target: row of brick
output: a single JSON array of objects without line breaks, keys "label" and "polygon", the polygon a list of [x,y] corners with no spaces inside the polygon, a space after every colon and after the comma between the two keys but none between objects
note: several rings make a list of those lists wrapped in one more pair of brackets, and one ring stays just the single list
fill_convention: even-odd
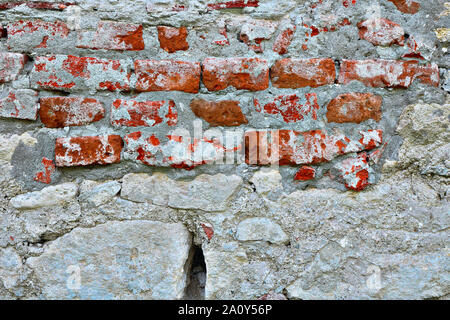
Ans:
[{"label": "row of brick", "polygon": [[[145,49],[144,36],[144,30],[143,25],[109,21],[99,21],[96,30],[78,30],[76,47],[94,50],[141,51]],[[58,46],[69,37],[70,29],[65,22],[61,21],[50,22],[41,20],[20,20],[6,25],[4,34],[7,38],[6,44],[10,50],[17,51],[53,47]],[[405,32],[399,24],[384,18],[371,18],[357,23],[359,38],[367,41],[377,46],[405,45]],[[239,40],[247,44],[249,48],[258,53],[263,52],[262,42],[271,39],[277,28],[277,23],[265,20],[254,20],[243,25],[238,35]],[[184,51],[189,49],[188,36],[188,29],[184,27],[157,26],[157,31],[160,48],[170,53],[178,51]],[[290,23],[282,25],[271,49],[281,55],[286,54],[297,29],[295,25]],[[333,31],[340,27],[352,24],[348,19],[344,19],[336,25],[320,28],[304,24],[306,38],[316,36],[322,32]],[[217,45],[225,46],[230,44],[227,26],[218,29],[218,34],[221,38],[212,42]],[[205,36],[201,34],[199,35],[204,41]]]},{"label": "row of brick", "polygon": [[[231,87],[241,90],[259,91],[269,88],[269,66],[267,61],[259,58],[206,58],[202,63],[170,60],[136,60],[133,65],[136,76],[136,83],[131,82],[131,66],[127,61],[60,55],[36,57],[30,76],[32,88],[68,91],[92,90],[127,91],[134,89],[139,92],[160,91],[181,91],[191,93],[199,93],[201,78],[205,87],[210,91],[219,91]],[[416,79],[425,84],[439,86],[439,67],[435,64],[421,65],[416,61],[382,60],[341,60],[337,83],[346,84],[352,81],[358,81],[369,87],[383,87],[408,88]],[[276,61],[270,69],[270,79],[275,88],[289,88],[316,87],[333,84],[336,80],[336,69],[334,61],[329,58],[297,59],[287,58]],[[24,67],[27,56],[22,54],[3,52],[0,55],[0,63],[3,67],[0,73],[0,83],[16,79]]]},{"label": "row of brick", "polygon": [[[103,119],[106,113],[103,105],[98,99],[82,97],[43,97],[39,99],[36,91],[28,89],[11,90],[8,96],[0,100],[0,117],[33,120],[37,120],[38,113],[43,125],[50,128],[60,128],[72,126],[83,126]],[[176,126],[178,121],[178,108],[174,100],[154,101],[144,101],[117,99],[111,104],[110,121],[114,127],[153,127],[163,125]],[[359,123],[371,119],[380,121],[382,113],[382,97],[369,93],[352,92],[339,95],[330,101],[326,107],[326,115],[328,122],[343,123]],[[308,93],[303,96],[296,94],[257,98],[253,99],[254,110],[265,115],[279,115],[287,123],[295,123],[305,119],[318,120],[317,114],[320,109],[316,93]],[[205,120],[211,126],[237,126],[249,123],[242,109],[241,102],[237,100],[230,100],[214,101],[195,98],[190,103],[191,110],[196,116]]]},{"label": "row of brick", "polygon": [[372,130],[360,131],[361,139],[352,139],[342,134],[334,134],[330,135],[323,131],[317,130],[302,132],[291,130],[274,130],[270,131],[254,130],[246,132],[242,135],[235,133],[226,136],[226,144],[223,138],[193,138],[181,135],[167,135],[168,140],[164,143],[155,135],[138,131],[127,134],[123,138],[119,135],[72,137],[57,138],[55,144],[55,165],[51,160],[43,159],[48,162],[46,168],[50,166],[51,172],[42,172],[36,180],[46,183],[50,183],[50,176],[56,167],[64,167],[113,164],[121,162],[122,158],[150,166],[168,167],[189,170],[201,165],[229,163],[227,159],[235,159],[235,154],[243,154],[246,163],[250,165],[268,165],[272,164],[301,166],[293,179],[299,181],[311,180],[316,178],[316,170],[312,165],[328,162],[341,155],[358,152],[358,156],[352,156],[336,164],[337,178],[344,182],[347,188],[354,190],[362,190],[370,184],[371,164],[379,160],[381,149],[370,152],[383,144],[382,130]]},{"label": "row of brick", "polygon": [[[57,10],[61,11],[72,5],[76,5],[78,1],[70,2],[30,1],[10,1],[6,2],[0,3],[0,10],[5,10],[14,8],[21,5],[25,5],[34,9]],[[260,0],[230,0],[228,1],[213,1],[206,4],[206,8],[210,10],[217,10],[241,8],[254,7],[258,7]],[[414,14],[418,12],[420,5],[418,2],[411,0],[387,0],[393,3],[399,11],[409,14]],[[149,1],[147,7],[147,11],[152,12],[155,8],[162,5],[162,9],[167,10],[167,5],[169,5],[171,11],[183,11],[189,8],[185,5],[177,4],[177,1],[161,1],[161,4],[156,4],[152,1]],[[349,7],[350,3],[354,5],[356,4],[356,0],[341,0],[344,7]],[[318,0],[310,6],[315,9],[318,5],[322,4],[323,0]]]},{"label": "row of brick", "polygon": [[243,154],[245,162],[250,165],[267,165],[274,164],[300,166],[293,179],[297,181],[304,181],[316,179],[316,172],[315,165],[330,161],[339,156],[351,153],[359,153],[336,163],[333,168],[335,173],[329,176],[343,182],[348,189],[361,191],[371,183],[373,171],[371,165],[378,162],[383,150],[379,149],[372,151],[383,144],[382,130],[368,130],[360,132],[361,139],[352,139],[340,133],[330,134],[320,130],[314,130],[303,132],[292,130],[252,130],[244,133],[234,133],[225,136],[226,144],[223,138],[195,138],[176,134],[167,136],[168,141],[164,142],[154,135],[137,131],[123,136],[118,135],[72,137],[57,138],[55,144],[55,165],[51,160],[44,158],[46,171],[36,176],[36,180],[46,183],[51,181],[50,177],[57,167],[64,167],[113,164],[121,162],[122,158],[150,166],[168,167],[189,170],[202,165],[227,163],[230,158],[234,164],[235,154]]},{"label": "row of brick", "polygon": [[[301,132],[293,130],[252,130],[244,133],[243,140],[239,132],[234,132],[229,136],[215,139],[209,137],[197,138],[177,134],[167,135],[168,141],[163,144],[160,139],[152,133],[145,133],[138,131],[125,135],[122,140],[121,135],[98,136],[66,137],[56,139],[55,158],[56,166],[60,167],[73,166],[83,166],[95,164],[110,164],[120,162],[124,141],[126,145],[124,155],[127,160],[134,160],[152,166],[169,166],[190,169],[196,166],[225,160],[227,153],[235,153],[244,152],[246,164],[265,165],[271,164],[290,165],[317,164],[330,161],[338,156],[350,153],[372,150],[382,144],[382,130],[372,130],[360,131],[361,139],[352,139],[342,134],[336,134],[330,135],[320,130]],[[224,142],[224,138],[232,140]]]}]

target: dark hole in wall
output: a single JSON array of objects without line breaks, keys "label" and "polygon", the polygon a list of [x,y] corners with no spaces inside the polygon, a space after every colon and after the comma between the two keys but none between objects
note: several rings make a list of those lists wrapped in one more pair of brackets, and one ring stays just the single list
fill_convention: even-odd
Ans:
[{"label": "dark hole in wall", "polygon": [[205,288],[207,272],[205,261],[202,249],[200,246],[195,246],[190,250],[193,250],[193,258],[190,269],[188,270],[187,277],[188,284],[186,288],[184,300],[204,300],[205,296]]}]

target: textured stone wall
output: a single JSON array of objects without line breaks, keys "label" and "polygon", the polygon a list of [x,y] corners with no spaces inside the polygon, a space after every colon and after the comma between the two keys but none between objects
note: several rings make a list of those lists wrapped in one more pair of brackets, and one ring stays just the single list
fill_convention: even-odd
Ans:
[{"label": "textured stone wall", "polygon": [[13,299],[444,299],[450,294],[449,261],[450,76],[449,41],[450,3],[440,0],[243,0],[61,1],[0,1],[0,298]]}]

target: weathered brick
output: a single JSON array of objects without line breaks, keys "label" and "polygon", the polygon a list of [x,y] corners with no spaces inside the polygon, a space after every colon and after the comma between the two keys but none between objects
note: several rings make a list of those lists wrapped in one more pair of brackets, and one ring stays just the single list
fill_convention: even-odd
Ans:
[{"label": "weathered brick", "polygon": [[123,143],[121,137],[118,135],[110,135],[106,136],[89,136],[77,137],[57,138],[55,146],[55,162],[57,167],[84,166],[95,164],[110,164],[120,162]]},{"label": "weathered brick", "polygon": [[124,137],[126,144],[126,148],[124,154],[125,159],[139,162],[151,166],[171,167],[189,170],[201,165],[208,164],[218,161],[223,162],[227,153],[234,154],[240,150],[241,146],[227,148],[219,139],[210,139],[206,137],[200,138],[192,138],[174,134],[167,136],[169,140],[163,144],[161,139],[152,134],[137,131],[129,134]]},{"label": "weathered brick", "polygon": [[191,101],[190,107],[196,116],[202,118],[206,121],[212,126],[238,126],[242,124],[246,124],[247,120],[245,116],[242,112],[239,101],[229,100],[219,101],[217,102],[213,101],[209,101],[201,99],[195,99]]},{"label": "weathered brick", "polygon": [[7,97],[0,99],[0,117],[13,118],[31,120],[36,120],[39,107],[38,98],[38,93],[33,90],[27,89],[19,89],[17,90],[11,90]]},{"label": "weathered brick", "polygon": [[144,50],[145,48],[143,37],[143,29],[142,25],[119,22],[105,21],[98,22],[97,31],[83,31],[79,32],[78,37],[77,47],[97,50],[100,49],[114,50],[125,51],[123,50],[132,51],[137,51]]},{"label": "weathered brick", "polygon": [[18,76],[22,71],[27,60],[27,56],[19,53],[0,52],[0,83],[8,82],[11,81],[16,80]]},{"label": "weathered brick", "polygon": [[209,91],[217,91],[225,89],[231,85],[237,89],[243,89],[253,91],[264,90],[268,88],[269,84],[269,69],[266,60],[255,58],[230,58],[226,59],[216,58],[208,58],[203,61],[202,71],[203,69],[203,83]]},{"label": "weathered brick", "polygon": [[242,27],[240,32],[239,39],[249,46],[249,48],[258,53],[262,53],[263,49],[261,45],[262,41],[271,39],[272,36],[276,29],[277,24],[271,21],[265,20],[255,20],[248,23],[244,23]]},{"label": "weathered brick", "polygon": [[268,114],[278,114],[282,116],[283,120],[287,123],[291,123],[303,120],[306,116],[317,121],[317,112],[319,108],[317,101],[317,97],[316,93],[306,93],[302,99],[297,94],[287,95],[282,95],[275,98],[271,98],[265,97],[264,102],[260,102],[260,100],[254,97],[254,104],[256,111]]},{"label": "weathered brick", "polygon": [[196,93],[199,91],[200,81],[200,64],[195,62],[191,62],[167,60],[135,60],[135,70],[137,77],[136,90],[141,91],[181,91],[191,93]]},{"label": "weathered brick", "polygon": [[161,48],[167,52],[172,53],[178,51],[185,51],[189,49],[189,45],[186,40],[187,38],[188,32],[186,27],[181,27],[179,28],[163,26],[157,26],[158,33],[158,37]]},{"label": "weathered brick", "polygon": [[404,13],[410,14],[414,14],[418,12],[420,7],[420,5],[418,2],[410,0],[387,0],[393,3],[397,8],[400,11]]},{"label": "weathered brick", "polygon": [[312,180],[316,177],[315,176],[316,173],[314,168],[309,166],[302,166],[295,175],[294,180],[299,181],[303,181]]},{"label": "weathered brick", "polygon": [[282,29],[282,30],[276,38],[273,44],[273,51],[276,52],[281,55],[285,54],[288,52],[288,48],[294,36],[296,30],[296,26],[294,25],[289,25]]},{"label": "weathered brick", "polygon": [[222,2],[210,3],[207,5],[208,9],[215,10],[228,9],[235,8],[256,7],[260,6],[259,5],[259,0],[234,0],[230,1],[226,1]]},{"label": "weathered brick", "polygon": [[334,61],[328,58],[300,59],[295,59],[285,58],[277,61],[271,69],[271,79],[274,86],[280,88],[287,88],[316,87],[334,83],[336,76]]},{"label": "weathered brick", "polygon": [[373,130],[361,131],[362,138],[359,140],[352,140],[342,134],[329,135],[321,130],[315,130],[304,132],[289,130],[275,130],[273,131],[248,131],[245,135],[245,160],[247,164],[265,165],[270,164],[288,165],[309,164],[315,164],[329,161],[338,156],[353,152],[359,152],[365,150],[370,150],[378,146],[382,143],[382,130]]},{"label": "weathered brick", "polygon": [[384,18],[374,18],[365,20],[358,23],[357,25],[359,29],[359,37],[375,45],[380,46],[389,46],[395,44],[402,46],[404,45],[404,31],[402,27],[396,23]]},{"label": "weathered brick", "polygon": [[36,9],[55,10],[61,11],[71,5],[72,5],[76,4],[72,2],[59,2],[37,1],[10,1],[8,2],[0,3],[0,10],[5,10],[13,8],[21,5],[24,4],[30,8]]},{"label": "weathered brick", "polygon": [[37,57],[30,76],[30,80],[34,88],[68,91],[93,90],[126,91],[130,90],[130,78],[131,74],[128,62],[121,60],[115,60],[99,59],[91,57],[80,57],[69,55],[56,55],[45,57]]},{"label": "weathered brick", "polygon": [[8,32],[7,44],[10,49],[19,50],[29,50],[39,48],[43,48],[54,47],[58,45],[58,40],[66,40],[70,31],[65,23],[61,21],[49,22],[38,20],[31,20],[25,21],[21,20],[16,22],[8,24],[7,28]]},{"label": "weathered brick", "polygon": [[435,64],[420,66],[417,61],[378,60],[343,60],[341,63],[341,68],[339,76],[339,83],[346,84],[354,80],[359,81],[367,86],[374,87],[383,87],[406,88],[410,86],[416,79],[427,85],[439,86],[439,67]]},{"label": "weathered brick", "polygon": [[115,126],[127,126],[131,127],[144,126],[148,127],[155,126],[159,124],[165,123],[169,126],[174,126],[177,124],[178,114],[174,101],[170,100],[166,101],[147,101],[123,100],[119,99],[114,101],[111,110],[111,123]]},{"label": "weathered brick", "polygon": [[55,128],[60,128],[70,126],[79,126],[86,125],[93,122],[101,120],[104,116],[105,110],[101,102],[95,99],[79,97],[44,97],[40,99],[40,108],[39,113],[41,121],[46,127]]},{"label": "weathered brick", "polygon": [[343,180],[346,187],[351,190],[357,191],[361,191],[365,189],[370,184],[369,181],[370,175],[372,171],[369,165],[369,159],[367,153],[363,152],[355,157],[351,157],[346,159],[339,163],[335,167],[339,173],[338,177]]},{"label": "weathered brick", "polygon": [[360,123],[369,119],[373,119],[377,121],[381,119],[382,112],[381,108],[382,104],[382,97],[380,96],[369,93],[345,93],[347,94],[342,94],[331,100],[327,106],[327,114],[326,114],[328,122],[345,123],[347,122]]}]

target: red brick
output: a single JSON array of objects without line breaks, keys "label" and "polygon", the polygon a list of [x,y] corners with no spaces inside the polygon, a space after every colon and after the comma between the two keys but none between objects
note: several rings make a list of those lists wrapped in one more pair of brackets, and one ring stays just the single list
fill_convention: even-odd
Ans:
[{"label": "red brick", "polygon": [[418,2],[410,0],[387,0],[393,3],[397,8],[400,11],[404,13],[410,14],[414,14],[418,12],[420,7],[420,5]]},{"label": "red brick", "polygon": [[259,5],[259,0],[236,0],[232,1],[227,1],[223,2],[211,3],[207,5],[208,9],[215,10],[228,9],[235,8],[256,7],[260,6]]},{"label": "red brick", "polygon": [[343,180],[345,184],[346,188],[356,191],[361,191],[370,185],[369,180],[370,174],[372,171],[369,165],[369,159],[367,154],[364,152],[355,157],[351,157],[346,159],[339,163],[336,167],[339,173],[339,178]]},{"label": "red brick", "polygon": [[8,95],[4,98],[0,99],[0,117],[33,120],[37,120],[37,114],[39,107],[38,98],[38,94],[36,91],[28,89],[19,89],[15,90],[11,90]]},{"label": "red brick", "polygon": [[114,101],[111,110],[111,123],[115,126],[125,126],[132,127],[143,126],[148,127],[155,126],[159,124],[165,123],[169,126],[175,126],[177,123],[178,113],[174,101],[170,100],[166,101],[149,101],[121,100],[119,99]]},{"label": "red brick", "polygon": [[269,69],[266,60],[262,60],[257,58],[230,58],[226,59],[216,58],[208,58],[204,60],[202,68],[203,72],[203,83],[209,91],[217,91],[225,89],[230,86],[240,89],[255,91],[268,89],[269,83]]},{"label": "red brick", "polygon": [[0,52],[0,83],[8,82],[11,81],[16,80],[18,76],[22,71],[27,60],[27,56],[19,53]]},{"label": "red brick", "polygon": [[302,99],[297,94],[287,95],[282,95],[275,98],[270,98],[271,102],[262,103],[256,98],[254,98],[254,104],[257,111],[267,114],[278,114],[282,116],[283,120],[287,123],[292,123],[300,121],[309,116],[312,120],[317,120],[317,111],[319,108],[317,101],[317,97],[316,93],[306,93]]},{"label": "red brick", "polygon": [[123,143],[121,137],[118,135],[111,135],[107,136],[91,136],[77,137],[57,138],[55,148],[55,161],[57,167],[84,166],[95,164],[110,164],[120,162]]},{"label": "red brick", "polygon": [[178,51],[184,51],[188,50],[189,46],[188,42],[186,41],[188,32],[186,27],[175,28],[175,27],[157,26],[158,33],[158,37],[161,48],[167,52],[172,53]]},{"label": "red brick", "polygon": [[46,127],[55,128],[60,128],[70,126],[79,126],[86,125],[93,122],[101,120],[104,116],[105,110],[101,102],[95,99],[79,97],[44,97],[40,99],[40,109],[39,113],[41,121]]},{"label": "red brick", "polygon": [[83,57],[59,55],[38,57],[35,60],[34,66],[30,76],[30,81],[34,87],[44,89],[70,91],[89,90],[130,91],[130,77],[131,76],[130,67],[126,61],[118,60],[99,59],[90,57]]},{"label": "red brick", "polygon": [[277,54],[283,55],[287,53],[289,45],[290,45],[293,38],[296,30],[296,26],[292,25],[290,25],[282,30],[280,33],[276,38],[273,44],[273,51],[279,53]]},{"label": "red brick", "polygon": [[13,8],[21,5],[24,4],[30,8],[36,9],[55,10],[61,11],[65,9],[67,7],[71,5],[74,5],[76,3],[68,2],[56,2],[36,1],[12,1],[8,2],[0,3],[0,10],[5,10]]},{"label": "red brick", "polygon": [[396,23],[384,18],[373,18],[358,23],[359,33],[359,37],[377,46],[389,46],[395,44],[402,46],[404,45],[404,31],[402,27]]},{"label": "red brick", "polygon": [[341,68],[339,76],[339,83],[346,84],[354,80],[359,81],[367,86],[374,87],[383,87],[406,88],[410,86],[415,79],[420,80],[422,83],[434,86],[439,86],[439,70],[437,64],[423,65],[419,65],[417,61],[376,60],[343,60],[341,63]]},{"label": "red brick", "polygon": [[326,58],[304,59],[295,59],[285,58],[277,61],[271,69],[271,79],[274,86],[280,88],[287,88],[316,87],[335,83],[336,74],[334,62],[332,59]]},{"label": "red brick", "polygon": [[294,180],[298,181],[302,181],[313,180],[315,177],[315,173],[316,173],[314,168],[309,166],[302,166],[295,175]]},{"label": "red brick", "polygon": [[196,116],[202,118],[206,121],[212,126],[238,126],[242,124],[246,124],[248,122],[246,118],[242,112],[239,101],[229,100],[219,101],[217,102],[200,99],[195,99],[191,101],[190,107]]},{"label": "red brick", "polygon": [[198,93],[200,82],[200,64],[195,62],[190,62],[167,60],[135,60],[135,71],[137,76],[136,91],[181,91],[191,93]]},{"label": "red brick", "polygon": [[381,118],[382,112],[381,108],[382,102],[382,97],[380,96],[369,93],[345,93],[347,94],[342,94],[330,101],[327,107],[327,114],[326,114],[328,122],[345,123],[347,122],[360,123],[369,119],[373,119],[378,122]]},{"label": "red brick", "polygon": [[65,23],[61,21],[49,22],[38,20],[33,20],[25,21],[21,20],[7,25],[8,35],[7,44],[10,49],[19,49],[23,47],[30,48],[46,48],[50,45],[56,45],[55,40],[62,40],[67,39],[70,31]]},{"label": "red brick", "polygon": [[101,49],[125,51],[137,51],[144,50],[145,48],[143,37],[143,29],[142,25],[131,24],[122,22],[102,21],[98,23],[97,29],[95,32],[89,31],[83,31],[78,34],[78,38],[77,47],[97,50]]},{"label": "red brick", "polygon": [[289,130],[275,130],[273,131],[250,131],[245,133],[245,160],[247,164],[265,165],[270,164],[288,165],[311,164],[315,164],[329,161],[338,156],[344,154],[366,150],[370,150],[378,146],[382,143],[382,130],[373,130],[361,131],[362,138],[359,140],[352,140],[343,134],[329,135],[319,130],[315,130],[304,132]]}]

